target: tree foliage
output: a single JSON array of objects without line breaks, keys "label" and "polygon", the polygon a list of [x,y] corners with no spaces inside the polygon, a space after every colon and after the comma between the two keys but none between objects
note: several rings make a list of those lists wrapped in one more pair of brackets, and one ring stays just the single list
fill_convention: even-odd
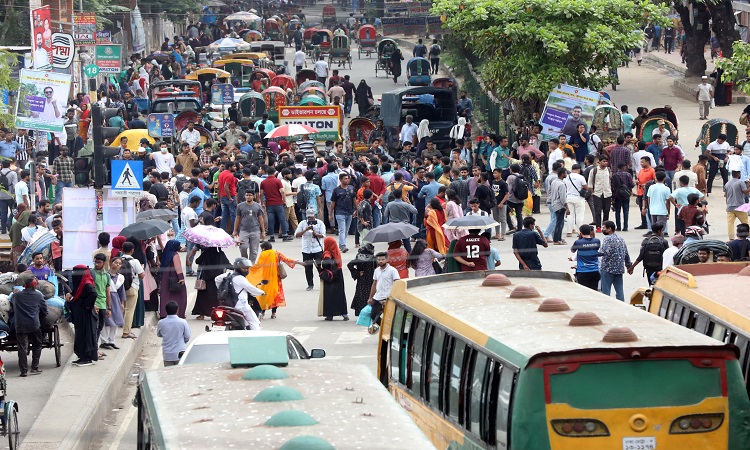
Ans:
[{"label": "tree foliage", "polygon": [[608,68],[617,66],[625,60],[627,51],[642,44],[641,23],[646,19],[661,23],[666,22],[666,8],[645,0],[434,0],[433,11],[446,17],[446,24],[483,63],[479,69],[488,87],[501,97],[511,97],[526,100],[545,98],[552,89],[561,83],[598,90],[610,82]]},{"label": "tree foliage", "polygon": [[174,22],[182,23],[186,22],[187,14],[200,13],[201,9],[201,2],[198,0],[183,0],[179,1],[161,0],[140,0],[139,5],[142,12],[147,12],[165,14],[168,19]]},{"label": "tree foliage", "polygon": [[746,94],[750,94],[750,44],[740,41],[733,42],[733,53],[731,58],[721,58],[715,61],[715,65],[723,70],[723,81],[734,81],[738,90]]},{"label": "tree foliage", "polygon": [[128,14],[130,12],[130,8],[123,6],[113,4],[111,0],[83,0],[83,10],[87,12],[94,12],[97,16],[97,26],[100,28],[105,25],[112,25],[112,17],[120,17],[124,14]]},{"label": "tree foliage", "polygon": [[[12,53],[2,50],[0,50],[0,90],[6,90],[10,93],[15,93],[18,88],[18,80],[12,76],[15,67],[18,63],[16,55]],[[12,108],[5,112],[0,108],[0,123],[8,127],[14,123],[14,117]]]}]

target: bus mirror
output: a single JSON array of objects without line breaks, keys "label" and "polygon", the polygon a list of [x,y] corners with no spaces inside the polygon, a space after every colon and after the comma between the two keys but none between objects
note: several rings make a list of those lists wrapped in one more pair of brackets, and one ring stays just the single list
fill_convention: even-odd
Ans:
[{"label": "bus mirror", "polygon": [[313,359],[318,359],[323,358],[327,355],[326,354],[325,350],[321,349],[312,349],[310,354],[310,358]]}]

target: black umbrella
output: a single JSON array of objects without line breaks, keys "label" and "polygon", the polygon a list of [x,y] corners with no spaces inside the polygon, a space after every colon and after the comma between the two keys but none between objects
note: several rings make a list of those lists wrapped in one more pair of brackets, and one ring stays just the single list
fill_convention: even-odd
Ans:
[{"label": "black umbrella", "polygon": [[134,237],[139,240],[146,240],[162,234],[171,229],[171,225],[163,220],[152,219],[130,225],[122,229],[120,235],[127,237]]},{"label": "black umbrella", "polygon": [[170,221],[177,217],[177,213],[171,210],[167,209],[152,209],[150,210],[142,211],[137,214],[136,219],[136,223],[145,222],[143,221],[154,219],[166,221]]},{"label": "black umbrella", "polygon": [[442,227],[447,228],[462,230],[475,229],[483,229],[499,225],[491,216],[469,215],[467,216],[459,217],[448,220]]},{"label": "black umbrella", "polygon": [[411,224],[395,222],[391,222],[374,228],[367,233],[363,241],[374,243],[377,242],[390,242],[399,240],[409,238],[419,231],[419,229]]}]

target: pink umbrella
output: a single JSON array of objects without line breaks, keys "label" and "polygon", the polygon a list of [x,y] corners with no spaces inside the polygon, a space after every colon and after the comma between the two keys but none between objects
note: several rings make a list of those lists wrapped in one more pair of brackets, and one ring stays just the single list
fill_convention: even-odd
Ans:
[{"label": "pink umbrella", "polygon": [[270,133],[266,135],[266,138],[272,139],[274,138],[294,136],[307,135],[314,134],[318,132],[318,130],[309,126],[302,124],[290,124],[288,125],[283,125],[273,129]]},{"label": "pink umbrella", "polygon": [[202,225],[198,225],[186,231],[181,235],[188,241],[205,247],[214,247],[225,248],[237,245],[233,238],[225,231],[217,227]]},{"label": "pink umbrella", "polygon": [[745,203],[737,208],[736,210],[739,211],[746,212],[750,213],[750,203]]}]

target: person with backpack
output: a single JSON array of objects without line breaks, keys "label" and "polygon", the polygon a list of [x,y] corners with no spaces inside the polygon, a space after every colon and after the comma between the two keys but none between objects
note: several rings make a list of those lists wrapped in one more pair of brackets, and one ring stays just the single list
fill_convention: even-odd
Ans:
[{"label": "person with backpack", "polygon": [[252,266],[252,262],[245,257],[236,258],[232,266],[233,270],[225,272],[214,280],[217,288],[217,295],[222,305],[229,306],[238,309],[243,313],[246,323],[246,328],[250,330],[258,330],[260,325],[260,320],[258,316],[261,310],[256,297],[264,295],[263,291],[254,286],[248,281],[247,277]]},{"label": "person with backpack", "polygon": [[510,195],[507,201],[508,208],[507,209],[508,214],[507,221],[510,228],[508,235],[514,232],[510,226],[511,222],[510,215],[511,211],[515,211],[516,223],[516,231],[521,231],[523,227],[523,208],[525,201],[530,194],[530,187],[524,178],[521,172],[521,166],[518,164],[511,164],[510,169],[511,173],[506,182],[510,191]]},{"label": "person with backpack", "polygon": [[120,272],[124,277],[123,287],[125,291],[126,298],[124,312],[124,322],[122,338],[137,338],[137,336],[131,332],[134,314],[139,294],[140,280],[145,277],[144,269],[139,260],[133,257],[135,247],[133,243],[128,241],[122,244],[122,264]]},{"label": "person with backpack", "polygon": [[438,73],[440,57],[441,47],[438,43],[438,39],[433,39],[433,42],[429,50],[429,56],[431,67],[431,74],[436,74]]},{"label": "person with backpack", "polygon": [[641,244],[640,252],[637,258],[627,269],[628,273],[632,275],[636,266],[642,261],[644,269],[649,285],[653,284],[651,277],[661,270],[663,262],[663,253],[669,248],[669,244],[663,237],[664,224],[662,222],[652,223],[651,231],[651,235],[644,239]]},{"label": "person with backpack", "polygon": [[9,160],[2,160],[2,169],[0,169],[0,226],[2,234],[6,234],[10,226],[9,217],[9,211],[11,211],[15,205],[15,185],[18,181],[18,174],[10,169],[11,161]]},{"label": "person with backpack", "polygon": [[628,231],[628,224],[630,200],[635,183],[626,163],[621,162],[617,168],[617,172],[615,172],[610,181],[614,208],[615,213],[616,231]]}]

